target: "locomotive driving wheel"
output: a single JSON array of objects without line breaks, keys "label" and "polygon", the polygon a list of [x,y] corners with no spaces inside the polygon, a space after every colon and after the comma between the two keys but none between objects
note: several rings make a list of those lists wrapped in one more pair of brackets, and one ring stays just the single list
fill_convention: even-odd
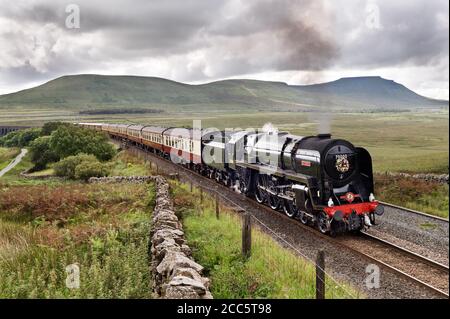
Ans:
[{"label": "locomotive driving wheel", "polygon": [[277,181],[273,180],[271,176],[267,175],[258,175],[256,184],[257,188],[255,194],[256,200],[260,203],[267,203],[270,208],[276,210],[280,207],[281,201],[277,194]]},{"label": "locomotive driving wheel", "polygon": [[267,197],[267,193],[265,190],[264,176],[262,175],[257,175],[256,182],[255,198],[258,203],[262,204],[266,201]]},{"label": "locomotive driving wheel", "polygon": [[293,200],[284,199],[284,203],[283,208],[284,212],[287,216],[291,218],[295,218],[299,213],[299,212]]},{"label": "locomotive driving wheel", "polygon": [[305,225],[309,224],[312,220],[310,216],[311,215],[312,215],[314,210],[313,209],[312,203],[310,199],[311,198],[307,198],[305,202],[304,207],[305,211],[300,211],[299,214],[299,219],[301,223]]},{"label": "locomotive driving wheel", "polygon": [[281,204],[281,200],[278,196],[277,186],[277,182],[270,177],[271,176],[266,175],[267,182],[266,186],[268,190],[268,203],[270,207],[274,210],[278,210],[280,208]]}]

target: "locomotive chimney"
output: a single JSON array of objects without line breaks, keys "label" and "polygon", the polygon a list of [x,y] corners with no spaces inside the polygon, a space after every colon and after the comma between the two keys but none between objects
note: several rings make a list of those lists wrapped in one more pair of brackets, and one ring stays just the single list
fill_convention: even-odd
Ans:
[{"label": "locomotive chimney", "polygon": [[320,133],[322,134],[318,134],[318,137],[322,139],[331,138],[331,134],[329,133]]}]

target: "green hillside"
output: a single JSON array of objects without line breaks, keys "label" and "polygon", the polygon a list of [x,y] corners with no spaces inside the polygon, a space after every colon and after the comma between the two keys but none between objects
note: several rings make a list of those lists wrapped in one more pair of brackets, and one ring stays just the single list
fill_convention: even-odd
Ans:
[{"label": "green hillside", "polygon": [[400,84],[377,77],[347,78],[332,82],[306,86],[292,86],[285,83],[249,80],[228,80],[199,85],[190,85],[153,77],[86,75],[72,75],[58,78],[34,88],[0,96],[0,109],[13,108],[40,108],[76,111],[94,109],[142,107],[152,109],[170,110],[184,108],[196,111],[234,109],[274,110],[307,109],[318,107],[341,109],[349,108],[378,109],[394,108],[407,109],[421,107],[448,107],[448,101],[437,101],[420,96]]}]

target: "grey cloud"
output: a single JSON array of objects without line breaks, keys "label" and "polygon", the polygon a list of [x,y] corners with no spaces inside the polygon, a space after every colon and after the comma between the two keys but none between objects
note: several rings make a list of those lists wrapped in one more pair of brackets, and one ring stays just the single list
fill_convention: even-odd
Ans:
[{"label": "grey cloud", "polygon": [[[367,17],[364,9],[367,1],[350,1],[349,9],[355,14],[350,18],[346,16],[343,20],[338,21],[337,37],[343,39],[342,46],[341,65],[374,68],[397,65],[398,66],[407,64],[420,66],[430,64],[438,64],[443,59],[448,59],[449,48],[448,25],[448,1],[372,1],[379,6],[381,28],[370,28],[365,24]],[[349,30],[359,28],[359,35],[353,39],[349,34]],[[447,21],[446,26],[442,19],[446,17]]]},{"label": "grey cloud", "polygon": [[[356,0],[204,0],[155,1],[141,0],[100,1],[88,0],[62,1],[41,0],[33,2],[0,0],[0,20],[18,23],[19,27],[0,31],[0,57],[6,57],[0,63],[0,78],[28,81],[71,73],[79,73],[105,69],[104,73],[109,73],[112,65],[126,70],[139,68],[141,60],[150,59],[169,65],[164,76],[183,81],[198,81],[266,72],[293,71],[315,71],[338,69],[371,69],[409,65],[442,65],[448,72],[448,2],[439,0],[394,1]],[[70,3],[79,4],[81,11],[81,29],[71,30],[65,28],[65,6]],[[370,1],[379,5],[382,29],[369,29],[365,23],[367,13],[364,8]],[[148,65],[148,76],[152,75],[152,65]],[[193,59],[192,54],[200,55]]]}]

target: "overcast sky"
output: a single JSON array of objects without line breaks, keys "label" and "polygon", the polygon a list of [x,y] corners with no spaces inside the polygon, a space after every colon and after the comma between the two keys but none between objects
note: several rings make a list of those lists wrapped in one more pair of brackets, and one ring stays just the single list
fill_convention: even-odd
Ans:
[{"label": "overcast sky", "polygon": [[[189,83],[201,83],[228,78],[246,78],[281,81],[291,84],[306,84],[327,81],[349,76],[379,75],[403,84],[419,93],[430,97],[449,99],[449,2],[445,0],[187,0],[130,0],[110,1],[80,0],[66,1],[44,0],[36,1],[0,0],[0,94],[31,87],[62,75],[84,73],[141,75],[162,77]],[[66,12],[68,4],[76,4],[80,10],[80,28],[67,28],[74,25],[73,11]]]}]

